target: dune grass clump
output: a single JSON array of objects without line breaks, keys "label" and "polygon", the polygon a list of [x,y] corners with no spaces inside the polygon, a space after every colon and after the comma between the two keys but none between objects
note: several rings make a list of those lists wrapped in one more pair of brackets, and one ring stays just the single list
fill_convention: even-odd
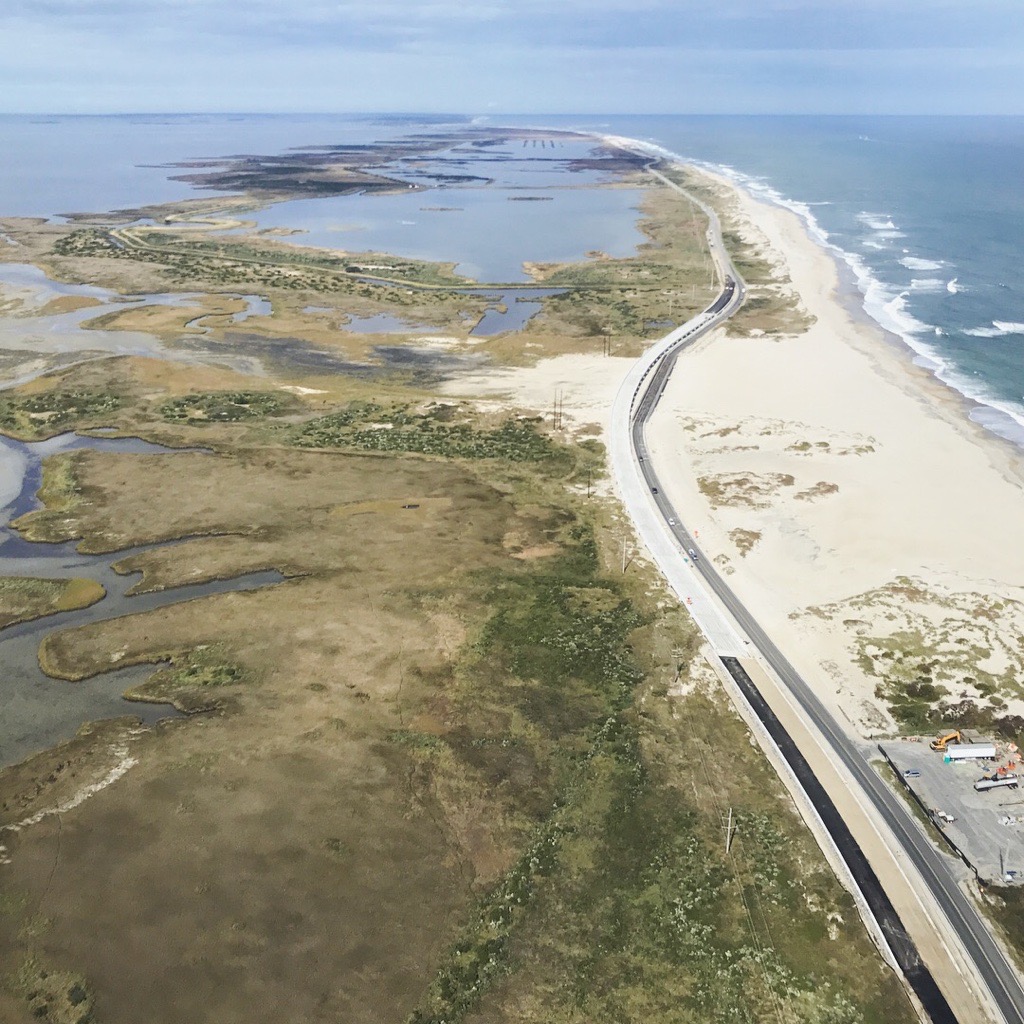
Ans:
[{"label": "dune grass clump", "polygon": [[79,390],[57,390],[34,394],[10,394],[0,399],[0,431],[19,438],[30,439],[49,436],[89,420],[96,420],[118,410],[122,404],[121,398],[114,393]]},{"label": "dune grass clump", "polygon": [[172,422],[186,422],[191,424],[205,422],[231,422],[276,415],[284,411],[286,404],[280,395],[264,392],[244,391],[190,393],[165,402],[159,410],[163,418]]},{"label": "dune grass clump", "polygon": [[168,703],[187,714],[222,709],[227,699],[222,690],[252,682],[242,668],[220,656],[216,650],[200,648],[165,669],[158,670],[140,685],[124,694],[127,699],[147,703]]},{"label": "dune grass clump", "polygon": [[302,447],[325,448],[351,448],[367,451],[425,454],[448,458],[479,459],[502,459],[514,462],[541,462],[560,459],[562,452],[551,440],[537,430],[536,420],[512,418],[493,428],[480,427],[470,422],[452,422],[445,406],[431,409],[424,413],[411,412],[409,406],[384,407],[373,403],[352,403],[345,409],[313,420],[303,425],[292,437],[292,443]]}]

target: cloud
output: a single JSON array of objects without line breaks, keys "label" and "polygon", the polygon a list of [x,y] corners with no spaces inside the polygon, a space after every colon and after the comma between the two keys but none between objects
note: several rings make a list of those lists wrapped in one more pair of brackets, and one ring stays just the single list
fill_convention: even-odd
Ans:
[{"label": "cloud", "polygon": [[717,0],[560,0],[486,0],[467,4],[444,0],[313,0],[298,4],[282,0],[96,0],[6,0],[0,13],[0,25],[45,27],[57,33],[70,30],[103,37],[115,34],[184,38],[211,35],[244,40],[270,32],[280,45],[341,45],[360,50],[381,50],[407,42],[500,45],[510,42],[545,49],[578,46],[611,49],[645,46],[656,48],[713,46],[718,49],[840,49],[930,47],[1005,47],[1012,39],[1024,46],[1024,19],[1017,17],[1016,0],[976,0],[971,5],[944,0]]},{"label": "cloud", "polygon": [[468,5],[447,0],[243,0],[2,0],[0,14],[6,56],[0,67],[0,104],[12,110],[441,110],[739,112],[1014,111],[1024,106],[1019,84],[1024,66],[1024,20],[1016,16],[1019,0],[977,0],[970,6],[950,0],[594,0],[486,0]]}]

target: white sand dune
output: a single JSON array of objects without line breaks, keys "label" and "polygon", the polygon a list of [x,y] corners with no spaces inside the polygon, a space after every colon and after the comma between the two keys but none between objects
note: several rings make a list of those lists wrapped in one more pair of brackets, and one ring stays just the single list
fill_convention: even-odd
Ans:
[{"label": "white sand dune", "polygon": [[[777,272],[787,275],[814,324],[798,336],[731,337],[721,329],[682,356],[649,429],[652,455],[677,508],[742,600],[853,732],[868,736],[894,732],[896,727],[874,690],[889,677],[914,678],[921,666],[945,692],[944,701],[987,700],[993,690],[1015,715],[1024,710],[1024,547],[1018,535],[1024,520],[1024,460],[1019,452],[970,422],[964,400],[915,364],[902,342],[848,311],[837,297],[838,271],[832,256],[810,238],[796,214],[749,196],[724,179],[714,178],[723,200]],[[611,401],[631,361],[573,354],[458,380],[448,390],[546,414],[560,394],[567,428],[607,431]]]},{"label": "white sand dune", "polygon": [[[681,358],[651,427],[652,455],[659,463],[667,489],[735,590],[794,662],[858,731],[871,735],[890,728],[873,695],[891,651],[935,666],[928,670],[953,699],[978,697],[978,680],[993,682],[1016,714],[1024,708],[1015,691],[1024,674],[1019,637],[1024,630],[1024,547],[1018,537],[1024,518],[1024,462],[1020,454],[968,421],[963,400],[916,365],[900,342],[850,314],[836,297],[837,271],[831,256],[810,239],[797,215],[753,198],[716,178],[733,197],[746,232],[784,263],[802,303],[817,322],[795,338],[732,338],[721,330]],[[744,556],[736,542],[752,546]]]}]

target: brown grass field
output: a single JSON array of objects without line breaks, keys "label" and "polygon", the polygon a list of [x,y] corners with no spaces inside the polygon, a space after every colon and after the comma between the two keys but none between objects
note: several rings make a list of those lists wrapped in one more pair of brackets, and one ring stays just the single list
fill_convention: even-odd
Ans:
[{"label": "brown grass field", "polygon": [[[48,459],[41,494],[45,507],[16,523],[30,539],[71,540],[143,575],[136,589],[166,588],[275,567],[287,580],[46,635],[40,664],[67,685],[115,666],[152,663],[155,673],[130,696],[192,711],[145,728],[132,718],[83,726],[76,738],[0,772],[0,1021],[60,1024],[549,1024],[780,1021],[790,1024],[902,1024],[915,1018],[901,986],[871,945],[855,911],[701,655],[695,628],[645,564],[617,564],[626,528],[611,499],[584,496],[589,474],[600,475],[601,446],[516,421],[537,442],[494,454],[506,413],[437,408],[428,387],[394,373],[372,381],[328,372],[258,375],[130,357],[62,369],[5,394],[8,430],[30,437],[103,427],[194,450],[147,456],[80,451]],[[582,309],[550,312],[529,333],[553,351],[593,349],[612,315],[632,346],[640,318],[668,311],[669,293],[646,306],[631,291],[645,266],[596,260],[579,274],[618,283],[617,297],[586,319]],[[176,332],[182,316],[204,315],[211,328],[235,308],[223,295],[208,295],[192,310],[134,312],[131,326]],[[657,264],[697,302],[703,271],[694,233]],[[369,400],[391,436],[411,438],[405,450],[367,451],[375,435],[330,425]],[[124,287],[160,276],[154,267],[120,260]],[[111,261],[66,261],[67,274],[112,274]],[[723,808],[732,808],[739,832],[728,856],[721,841]],[[449,440],[448,453],[414,454],[419,433]],[[494,343],[495,362],[519,360],[509,340]],[[144,542],[161,546],[119,562],[116,552]],[[7,227],[51,239],[60,232],[18,222]]]}]

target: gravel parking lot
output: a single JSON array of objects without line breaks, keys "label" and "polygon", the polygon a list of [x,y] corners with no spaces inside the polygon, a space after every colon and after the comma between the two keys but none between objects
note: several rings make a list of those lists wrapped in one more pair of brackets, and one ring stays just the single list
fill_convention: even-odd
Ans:
[{"label": "gravel parking lot", "polygon": [[[997,766],[989,761],[943,762],[942,754],[931,750],[927,741],[883,743],[878,748],[946,840],[975,871],[982,882],[1024,885],[1024,773],[1020,773],[1022,784],[1021,789],[1003,788],[978,793],[973,787],[975,782]],[[952,817],[952,822],[942,818],[943,814]]]}]

